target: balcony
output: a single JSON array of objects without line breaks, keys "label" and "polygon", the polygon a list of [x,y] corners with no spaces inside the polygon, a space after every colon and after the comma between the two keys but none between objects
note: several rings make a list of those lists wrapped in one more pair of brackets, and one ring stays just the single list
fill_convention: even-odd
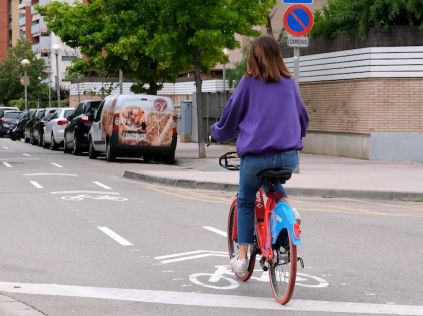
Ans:
[{"label": "balcony", "polygon": [[26,25],[26,18],[24,17],[20,17],[19,20],[19,26],[23,26]]},{"label": "balcony", "polygon": [[41,36],[40,39],[40,52],[45,53],[49,53],[51,50],[51,40],[50,36]]},{"label": "balcony", "polygon": [[32,46],[32,50],[35,54],[40,53],[40,45],[39,43],[37,44],[33,44]]},{"label": "balcony", "polygon": [[38,24],[33,24],[31,28],[31,32],[33,36],[36,36],[40,35],[41,31],[40,33],[40,24],[36,23]]}]

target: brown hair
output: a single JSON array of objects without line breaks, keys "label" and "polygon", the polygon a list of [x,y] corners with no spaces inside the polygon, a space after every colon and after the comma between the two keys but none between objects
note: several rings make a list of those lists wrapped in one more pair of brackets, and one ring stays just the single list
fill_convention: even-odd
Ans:
[{"label": "brown hair", "polygon": [[246,76],[253,76],[257,78],[262,78],[267,82],[275,82],[280,80],[282,76],[287,77],[291,77],[291,74],[283,61],[282,56],[277,43],[275,39],[269,36],[260,36],[254,40],[250,48],[247,63],[247,69],[245,73]]}]

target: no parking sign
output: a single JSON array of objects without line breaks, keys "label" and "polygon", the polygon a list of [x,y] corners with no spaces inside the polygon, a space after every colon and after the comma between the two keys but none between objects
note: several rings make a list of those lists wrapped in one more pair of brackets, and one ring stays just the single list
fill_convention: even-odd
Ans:
[{"label": "no parking sign", "polygon": [[288,7],[284,13],[283,18],[283,23],[285,28],[288,33],[294,36],[303,36],[309,33],[313,26],[314,20],[314,16],[312,12],[309,8],[304,5],[300,4],[295,4],[297,5],[292,5]]}]

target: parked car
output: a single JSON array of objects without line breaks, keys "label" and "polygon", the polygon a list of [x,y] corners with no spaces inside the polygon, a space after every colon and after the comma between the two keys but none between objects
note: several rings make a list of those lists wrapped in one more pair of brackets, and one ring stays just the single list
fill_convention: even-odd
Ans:
[{"label": "parked car", "polygon": [[31,140],[31,131],[34,124],[43,114],[45,110],[46,109],[35,109],[37,110],[33,111],[31,116],[27,123],[26,123],[24,131],[24,138],[26,143],[30,142]]},{"label": "parked car", "polygon": [[24,135],[24,129],[26,124],[30,118],[31,114],[31,112],[27,110],[24,110],[20,115],[18,120],[17,122],[12,124],[7,133],[9,137],[12,141],[20,140]]},{"label": "parked car", "polygon": [[7,134],[9,129],[13,124],[17,122],[21,113],[21,111],[17,110],[4,110],[0,116],[0,137],[2,137],[6,134]]},{"label": "parked car", "polygon": [[107,96],[100,106],[96,114],[92,116],[93,124],[89,133],[89,158],[94,159],[100,153],[106,153],[106,161],[114,161],[117,156],[143,156],[144,161],[148,161],[154,158],[162,158],[167,163],[174,163],[176,145],[177,141],[175,108],[172,100],[166,97],[149,95],[119,95],[119,96]]},{"label": "parked car", "polygon": [[31,130],[33,142],[33,143],[30,144],[38,144],[39,146],[43,146],[42,142],[43,140],[44,127],[46,122],[55,112],[57,108],[46,108],[44,112],[34,123],[32,127],[32,132]]},{"label": "parked car", "polygon": [[100,105],[101,101],[86,100],[79,103],[75,109],[73,114],[69,118],[68,116],[69,124],[65,127],[64,134],[64,152],[66,153],[72,150],[74,155],[79,155],[83,151],[88,149],[89,142],[88,139],[88,133],[90,129],[93,122],[91,118]]},{"label": "parked car", "polygon": [[65,128],[69,122],[68,119],[74,112],[74,108],[60,108],[56,110],[56,111],[49,119],[46,123],[44,128],[44,132],[43,147],[47,148],[50,144],[52,150],[57,150],[63,142],[64,136],[64,132]]},{"label": "parked car", "polygon": [[20,110],[16,107],[12,107],[0,106],[0,117],[1,117],[4,111],[7,110],[13,110],[18,111]]}]

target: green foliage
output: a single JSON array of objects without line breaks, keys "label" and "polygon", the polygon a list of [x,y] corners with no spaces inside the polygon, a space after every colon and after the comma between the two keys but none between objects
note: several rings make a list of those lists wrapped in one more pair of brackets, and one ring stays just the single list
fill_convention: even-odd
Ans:
[{"label": "green foliage", "polygon": [[28,88],[28,97],[31,98],[34,92],[39,91],[41,84],[41,82],[46,76],[43,71],[44,67],[44,61],[36,58],[31,48],[31,44],[24,39],[20,39],[13,48],[9,50],[7,57],[0,62],[0,101],[7,103],[11,100],[23,97],[24,93],[24,86],[20,83],[21,77],[25,74],[21,64],[22,59],[27,59],[30,61],[30,65],[27,69],[27,74],[30,80]]},{"label": "green foliage", "polygon": [[423,0],[329,0],[327,4],[319,11],[315,11],[315,23],[311,35],[323,35],[329,37],[334,37],[338,34],[351,34],[358,33],[361,37],[365,37],[370,28],[378,29],[383,31],[387,31],[396,26],[402,25],[413,26],[417,28],[423,28]]},{"label": "green foliage", "polygon": [[75,60],[69,74],[95,72],[105,78],[110,75],[115,75],[119,69],[123,70],[127,78],[135,80],[132,91],[155,94],[164,82],[175,82],[179,74],[195,69],[195,65],[203,71],[207,71],[218,63],[227,62],[227,57],[222,53],[223,48],[233,49],[239,45],[235,38],[235,33],[250,36],[259,35],[254,26],[266,24],[269,11],[276,5],[276,0],[125,0],[92,0],[88,5],[78,4],[71,6],[56,0],[45,6],[37,6],[37,10],[44,15],[49,29],[54,32],[70,47],[79,48],[86,58]]}]

